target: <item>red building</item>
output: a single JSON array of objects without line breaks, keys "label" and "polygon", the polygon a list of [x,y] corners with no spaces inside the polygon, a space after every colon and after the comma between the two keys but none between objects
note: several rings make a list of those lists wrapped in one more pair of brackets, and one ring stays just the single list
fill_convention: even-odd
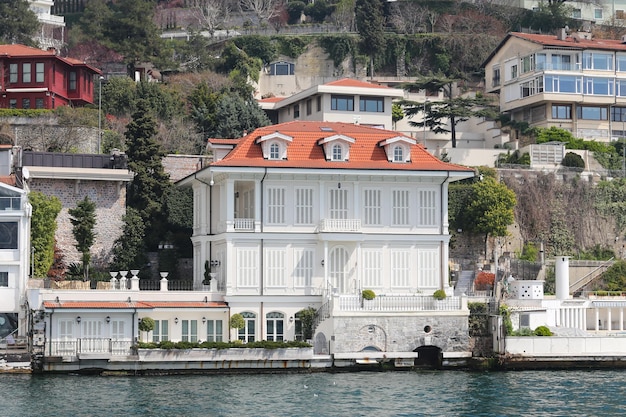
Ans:
[{"label": "red building", "polygon": [[93,103],[94,99],[94,80],[96,76],[102,74],[100,70],[76,59],[59,57],[54,50],[46,51],[22,45],[0,45],[0,108],[35,109],[53,109],[64,105],[81,106]]}]

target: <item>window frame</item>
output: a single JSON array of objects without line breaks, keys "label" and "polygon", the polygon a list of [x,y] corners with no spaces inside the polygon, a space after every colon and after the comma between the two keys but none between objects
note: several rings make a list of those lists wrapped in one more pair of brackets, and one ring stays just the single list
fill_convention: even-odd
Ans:
[{"label": "window frame", "polygon": [[266,314],[266,341],[276,341],[280,342],[285,340],[285,315],[282,313],[273,311]]},{"label": "window frame", "polygon": [[42,62],[39,62],[35,63],[35,82],[38,83],[44,83],[45,81],[45,64]]},{"label": "window frame", "polygon": [[198,342],[197,320],[185,319],[181,321],[181,341],[186,342]]},{"label": "window frame", "polygon": [[354,111],[354,96],[333,94],[331,97],[331,111]]},{"label": "window frame", "polygon": [[217,319],[209,319],[206,323],[206,331],[207,335],[206,342],[223,342],[223,320]]},{"label": "window frame", "polygon": [[9,275],[8,271],[0,271],[0,287],[4,288],[8,288],[9,286]]},{"label": "window frame", "polygon": [[384,113],[384,97],[360,96],[359,101],[359,111],[363,112]]},{"label": "window frame", "polygon": [[29,62],[25,62],[23,63],[22,64],[22,83],[31,83],[32,77],[31,70],[32,72],[32,64]]}]

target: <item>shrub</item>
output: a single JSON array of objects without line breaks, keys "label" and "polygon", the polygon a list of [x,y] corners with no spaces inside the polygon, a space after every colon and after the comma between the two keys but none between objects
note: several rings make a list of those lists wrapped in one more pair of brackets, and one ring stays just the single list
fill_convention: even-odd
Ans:
[{"label": "shrub", "polygon": [[371,300],[375,298],[376,296],[375,292],[374,291],[369,289],[366,289],[362,291],[362,298],[366,300]]},{"label": "shrub", "polygon": [[513,336],[531,336],[535,335],[534,331],[533,331],[529,328],[522,328],[518,330],[513,332],[512,335]]},{"label": "shrub", "polygon": [[494,283],[495,279],[495,274],[489,272],[481,271],[474,280],[474,284],[475,290],[480,291],[484,291],[493,288]]},{"label": "shrub", "polygon": [[553,334],[549,328],[545,326],[540,326],[535,329],[534,334],[537,336],[552,336]]},{"label": "shrub", "polygon": [[433,297],[437,300],[442,300],[446,298],[446,294],[444,290],[440,289],[438,289],[433,293]]},{"label": "shrub", "polygon": [[584,168],[585,164],[581,156],[577,154],[572,152],[568,152],[564,157],[561,163],[564,166],[569,167],[580,168]]},{"label": "shrub", "polygon": [[245,327],[245,321],[242,315],[238,313],[232,315],[229,322],[230,328],[235,329],[241,329]]},{"label": "shrub", "polygon": [[152,318],[148,317],[145,317],[140,320],[139,325],[138,327],[140,331],[149,332],[153,330],[155,326],[155,322]]}]

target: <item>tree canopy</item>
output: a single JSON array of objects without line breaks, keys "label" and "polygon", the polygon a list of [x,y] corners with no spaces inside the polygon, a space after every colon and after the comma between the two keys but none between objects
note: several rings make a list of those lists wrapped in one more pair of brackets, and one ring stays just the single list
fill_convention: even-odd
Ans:
[{"label": "tree canopy", "polygon": [[70,221],[73,227],[72,232],[76,242],[75,248],[82,254],[82,264],[84,279],[87,280],[89,276],[89,268],[91,257],[90,251],[95,239],[94,229],[96,222],[96,216],[95,211],[96,207],[95,203],[87,196],[77,204],[76,208],[67,210],[70,216]]},{"label": "tree canopy", "polygon": [[40,24],[35,13],[29,7],[29,2],[26,0],[3,0],[0,4],[0,43],[17,43],[31,46],[35,46],[32,36],[38,32]]},{"label": "tree canopy", "polygon": [[32,207],[31,228],[31,245],[34,250],[33,257],[34,271],[32,271],[32,277],[45,277],[47,273],[54,261],[55,233],[57,226],[56,219],[62,208],[60,200],[54,196],[49,196],[37,191],[31,191],[29,194],[29,201]]}]

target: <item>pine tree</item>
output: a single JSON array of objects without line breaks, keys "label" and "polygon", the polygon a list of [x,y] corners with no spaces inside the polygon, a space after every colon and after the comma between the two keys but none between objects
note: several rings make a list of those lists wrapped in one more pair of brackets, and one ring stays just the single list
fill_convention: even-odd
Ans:
[{"label": "pine tree", "polygon": [[163,226],[166,222],[165,216],[164,203],[171,186],[168,174],[164,171],[162,160],[165,155],[155,137],[157,132],[157,124],[149,109],[148,102],[140,99],[137,103],[137,110],[132,116],[132,121],[127,125],[126,138],[127,145],[128,167],[135,174],[129,186],[127,197],[127,206],[136,209],[145,226],[146,234],[146,244],[149,249],[153,249],[159,242],[163,234]]},{"label": "pine tree", "polygon": [[95,238],[94,228],[96,223],[96,216],[95,212],[96,206],[87,196],[78,203],[76,208],[67,210],[70,216],[70,221],[73,227],[72,232],[77,243],[75,246],[78,251],[82,253],[82,261],[84,280],[87,280],[89,276],[89,266],[91,258],[90,249],[94,242]]},{"label": "pine tree", "polygon": [[374,76],[374,56],[382,52],[385,48],[384,27],[384,13],[383,2],[380,0],[357,0],[355,7],[355,15],[358,32],[361,38],[362,48],[370,56],[370,76]]}]

